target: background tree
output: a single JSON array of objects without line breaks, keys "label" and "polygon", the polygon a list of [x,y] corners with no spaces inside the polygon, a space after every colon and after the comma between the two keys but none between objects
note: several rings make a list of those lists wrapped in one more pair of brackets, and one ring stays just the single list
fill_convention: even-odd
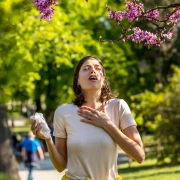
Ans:
[{"label": "background tree", "polygon": [[180,68],[176,67],[174,67],[175,72],[172,78],[169,80],[170,82],[166,90],[166,92],[164,100],[166,103],[161,107],[160,108],[161,119],[158,124],[158,131],[157,135],[159,138],[162,146],[161,155],[158,159],[160,163],[165,163],[178,164],[180,161],[180,146],[178,142],[180,138],[179,127],[180,129],[180,122],[179,124],[180,118],[179,112],[180,110],[180,98],[179,94],[180,84],[179,77],[180,79]]},{"label": "background tree", "polygon": [[173,66],[174,73],[172,77],[168,79],[169,83],[166,87],[161,84],[157,84],[154,92],[150,91],[146,91],[142,93],[137,95],[131,96],[133,112],[136,120],[139,126],[140,132],[148,134],[155,134],[156,138],[155,139],[159,141],[158,147],[159,145],[158,160],[159,163],[165,163],[178,164],[179,162],[180,156],[179,152],[180,148],[178,141],[179,137],[179,119],[180,121],[179,110],[180,105],[179,102],[179,88],[180,68],[176,66]]},{"label": "background tree", "polygon": [[[18,172],[18,165],[15,158],[12,147],[11,141],[9,128],[7,122],[7,117],[5,108],[7,107],[0,105],[0,130],[1,134],[0,139],[0,172],[6,175],[7,176],[3,178],[6,179],[11,180],[20,180],[20,178]],[[1,173],[1,178],[3,175]]]},{"label": "background tree", "polygon": [[1,13],[0,21],[1,25],[0,32],[0,39],[1,37],[0,46],[0,99],[0,130],[1,134],[0,139],[0,173],[7,174],[5,175],[7,176],[3,178],[14,179],[20,179],[19,175],[18,174],[18,165],[15,158],[12,147],[11,142],[11,137],[8,125],[7,120],[6,108],[4,104],[9,100],[14,91],[13,85],[15,85],[16,73],[18,72],[19,68],[15,69],[16,62],[15,58],[14,61],[10,61],[10,57],[12,58],[13,54],[12,47],[14,40],[15,40],[13,34],[10,34],[14,31],[13,26],[14,25],[7,22],[9,22],[7,17],[9,12],[11,9],[11,2],[9,1],[7,5],[8,6],[3,6],[3,2],[0,2],[0,15]]}]

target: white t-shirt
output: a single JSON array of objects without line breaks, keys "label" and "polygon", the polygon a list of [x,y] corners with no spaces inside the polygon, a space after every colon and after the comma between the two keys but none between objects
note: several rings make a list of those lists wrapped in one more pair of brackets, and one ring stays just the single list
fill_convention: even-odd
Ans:
[{"label": "white t-shirt", "polygon": [[[84,118],[77,114],[78,106],[71,104],[67,104],[57,108],[54,115],[54,136],[61,138],[67,138],[67,152],[68,158],[66,175],[68,178],[82,180],[86,179],[88,177],[93,179],[91,180],[116,180],[118,175],[117,168],[117,145],[107,132],[103,129],[90,124],[84,123],[79,120]],[[107,101],[105,107],[108,116],[111,121],[121,130],[133,125],[137,125],[133,118],[130,110],[127,104],[124,100],[120,99],[112,99]]]}]

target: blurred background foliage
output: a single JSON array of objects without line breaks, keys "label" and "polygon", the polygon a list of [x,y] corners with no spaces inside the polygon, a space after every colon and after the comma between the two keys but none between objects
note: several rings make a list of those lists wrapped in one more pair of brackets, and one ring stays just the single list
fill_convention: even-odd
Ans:
[{"label": "blurred background foliage", "polygon": [[[162,162],[169,157],[169,162],[180,162],[179,131],[178,133],[180,116],[179,117],[180,103],[179,89],[180,83],[180,28],[178,24],[174,29],[173,39],[168,41],[159,48],[153,46],[149,48],[142,45],[129,42],[105,43],[99,43],[99,37],[109,40],[114,39],[118,39],[121,33],[120,27],[114,22],[108,19],[108,13],[105,7],[107,3],[113,10],[123,9],[125,2],[118,0],[102,0],[104,1],[90,0],[88,3],[82,0],[61,1],[55,8],[55,12],[52,21],[39,20],[39,13],[30,0],[25,1],[21,0],[5,0],[0,2],[0,76],[0,103],[6,105],[8,114],[13,117],[17,113],[23,115],[29,108],[33,111],[43,112],[48,122],[53,121],[53,114],[58,105],[65,103],[71,103],[73,98],[72,83],[73,71],[76,63],[83,57],[89,55],[94,55],[100,58],[104,64],[107,76],[113,91],[118,92],[120,97],[127,101],[137,122],[141,135],[155,135],[155,141],[158,140],[160,147],[160,152],[158,155],[159,162]],[[156,6],[160,3],[165,5],[170,2],[165,0],[159,1],[152,1],[142,0],[147,8]],[[139,21],[135,25],[145,29],[155,31],[154,27],[147,23]],[[126,25],[128,22],[124,20],[123,24]]]}]

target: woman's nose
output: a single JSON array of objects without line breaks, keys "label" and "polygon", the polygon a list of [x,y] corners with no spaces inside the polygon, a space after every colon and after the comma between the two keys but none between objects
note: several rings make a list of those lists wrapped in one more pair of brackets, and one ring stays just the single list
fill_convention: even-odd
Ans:
[{"label": "woman's nose", "polygon": [[91,73],[96,73],[96,69],[93,65],[91,68]]},{"label": "woman's nose", "polygon": [[91,73],[96,73],[95,68],[93,66],[91,69]]}]

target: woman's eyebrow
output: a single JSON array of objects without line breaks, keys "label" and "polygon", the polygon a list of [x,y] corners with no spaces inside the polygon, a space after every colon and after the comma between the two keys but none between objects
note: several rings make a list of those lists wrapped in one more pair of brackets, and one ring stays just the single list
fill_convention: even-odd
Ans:
[{"label": "woman's eyebrow", "polygon": [[100,67],[102,67],[98,64],[95,64],[95,66]]},{"label": "woman's eyebrow", "polygon": [[91,65],[83,65],[82,68],[89,67]]},{"label": "woman's eyebrow", "polygon": [[[93,66],[90,64],[85,64],[87,65],[83,65],[83,67],[89,66]],[[97,67],[102,67],[98,64],[92,64]]]}]

